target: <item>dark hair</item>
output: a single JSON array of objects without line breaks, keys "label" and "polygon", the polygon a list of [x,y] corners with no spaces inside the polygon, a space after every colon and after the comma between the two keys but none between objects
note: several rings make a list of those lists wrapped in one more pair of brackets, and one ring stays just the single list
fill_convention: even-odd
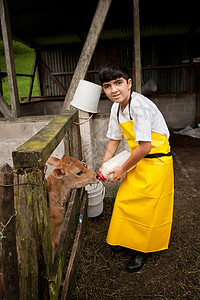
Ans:
[{"label": "dark hair", "polygon": [[99,73],[99,81],[101,82],[101,86],[104,82],[110,82],[108,81],[114,80],[118,78],[122,77],[127,80],[132,77],[129,74],[128,70],[125,65],[121,64],[111,63],[107,63],[109,64],[104,65],[101,69]]}]

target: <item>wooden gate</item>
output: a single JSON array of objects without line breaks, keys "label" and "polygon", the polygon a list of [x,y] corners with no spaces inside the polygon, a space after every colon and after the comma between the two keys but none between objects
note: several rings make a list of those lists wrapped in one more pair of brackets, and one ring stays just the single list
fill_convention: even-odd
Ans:
[{"label": "wooden gate", "polygon": [[[15,283],[18,294],[13,291],[14,299],[69,299],[72,291],[81,239],[86,219],[87,198],[83,189],[76,189],[72,190],[70,197],[59,244],[53,262],[52,261],[52,248],[51,227],[50,208],[45,177],[45,164],[48,158],[60,142],[63,140],[65,147],[65,155],[75,157],[81,160],[81,147],[79,127],[73,123],[78,121],[78,115],[77,111],[66,111],[56,117],[46,126],[42,130],[12,153],[14,166],[13,173],[13,183],[5,184],[5,175],[1,172],[0,180],[0,188],[7,192],[13,190],[14,194],[14,203],[11,211],[15,212],[16,228],[16,235],[11,243],[17,246],[13,260],[18,267],[15,267],[17,278]],[[4,266],[8,261],[6,256],[9,252],[7,239],[2,239],[3,255],[2,259]],[[12,280],[7,280],[8,273],[5,267],[5,298],[8,298],[8,285],[12,285]],[[1,208],[5,207],[4,200],[0,199]],[[65,275],[64,284],[60,285],[63,278],[63,272]],[[2,210],[0,218],[5,222],[5,218],[2,219]],[[73,233],[73,241],[71,239]],[[10,300],[12,295],[9,295]]]}]

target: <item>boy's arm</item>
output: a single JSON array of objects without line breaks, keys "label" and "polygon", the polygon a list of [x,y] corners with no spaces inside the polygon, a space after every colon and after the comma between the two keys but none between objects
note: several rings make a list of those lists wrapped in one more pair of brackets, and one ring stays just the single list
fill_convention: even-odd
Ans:
[{"label": "boy's arm", "polygon": [[127,172],[131,167],[135,165],[145,156],[150,152],[151,148],[151,142],[148,142],[140,141],[138,146],[137,147],[133,152],[129,159],[121,166],[123,172]]},{"label": "boy's arm", "polygon": [[122,166],[114,168],[114,169],[107,173],[109,174],[114,172],[114,175],[110,181],[115,182],[124,178],[125,178],[126,174],[129,169],[135,165],[146,155],[150,152],[151,148],[151,142],[148,142],[140,141],[139,144],[135,150],[134,150],[129,158]]},{"label": "boy's arm", "polygon": [[120,140],[114,140],[110,139],[110,141],[108,143],[105,153],[102,163],[102,164],[114,156],[115,152],[116,152],[120,142]]}]

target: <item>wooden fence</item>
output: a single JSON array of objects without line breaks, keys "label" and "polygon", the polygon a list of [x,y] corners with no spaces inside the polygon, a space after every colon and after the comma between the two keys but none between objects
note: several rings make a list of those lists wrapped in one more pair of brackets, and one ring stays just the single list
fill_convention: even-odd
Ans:
[{"label": "wooden fence", "polygon": [[73,123],[78,121],[78,113],[75,111],[66,111],[56,117],[46,126],[42,130],[12,153],[13,159],[14,169],[5,164],[0,171],[0,220],[2,223],[1,233],[6,236],[2,240],[2,257],[5,292],[5,299],[70,299],[74,282],[81,239],[86,219],[87,198],[83,189],[76,189],[72,190],[70,197],[59,244],[53,262],[52,261],[52,250],[51,227],[50,208],[45,177],[45,164],[48,158],[60,142],[63,140],[65,145],[65,155],[69,155],[81,159],[81,148],[79,127]]}]

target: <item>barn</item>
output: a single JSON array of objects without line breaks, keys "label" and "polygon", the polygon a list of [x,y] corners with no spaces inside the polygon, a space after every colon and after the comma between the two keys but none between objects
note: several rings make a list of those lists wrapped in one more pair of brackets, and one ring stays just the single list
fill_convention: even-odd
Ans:
[{"label": "barn", "polygon": [[[199,45],[200,25],[196,1],[192,0],[188,3],[184,3],[177,1],[164,1],[127,0],[123,2],[118,0],[59,1],[55,3],[45,0],[39,1],[35,0],[29,1],[20,0],[16,1],[0,0],[1,35],[4,45],[7,70],[0,70],[0,119],[1,133],[5,132],[6,137],[13,132],[12,128],[22,122],[29,132],[24,138],[24,142],[52,120],[70,108],[70,103],[80,80],[84,79],[98,84],[98,73],[102,65],[108,61],[120,61],[126,64],[132,77],[135,90],[148,96],[159,108],[163,114],[171,132],[185,128],[186,126],[197,127],[200,122],[200,58]],[[111,104],[102,92],[97,111],[87,123],[80,127],[84,157],[89,167],[94,170],[98,170],[107,144],[106,133]],[[19,41],[33,49],[35,54],[31,74],[16,74],[14,56],[12,44],[13,39]],[[30,76],[29,92],[25,98],[19,100],[16,76]],[[11,105],[8,105],[3,95],[3,79],[6,75],[9,80]],[[80,123],[88,120],[91,114],[78,110]],[[38,81],[39,96],[32,96],[33,81]],[[122,142],[119,150],[127,146]],[[5,125],[11,128],[8,132],[5,128]],[[6,163],[11,158],[6,157]],[[30,128],[36,129],[33,133]],[[65,151],[61,148],[61,154]],[[0,161],[4,163],[5,159]]]},{"label": "barn", "polygon": [[[113,2],[109,1],[102,2],[102,7],[97,7],[99,1],[87,1],[87,4],[80,1],[76,3],[66,3],[61,0],[60,5],[50,4],[45,1],[40,2],[36,1],[27,2],[21,1],[7,3],[2,1],[3,7],[1,21],[2,33],[7,55],[7,71],[11,85],[11,107],[7,107],[5,99],[1,96],[0,109],[2,117],[10,118],[22,116],[51,115],[57,115],[66,107],[68,107],[80,79],[84,79],[98,83],[98,71],[103,64],[108,61],[121,61],[126,64],[132,74],[136,90],[141,92],[141,86],[145,85],[146,93],[156,104],[163,114],[169,127],[173,129],[181,129],[189,125],[193,127],[199,123],[199,47],[197,42],[199,37],[199,25],[197,12],[194,8],[196,4],[187,6],[171,1],[163,5],[160,1],[148,2],[140,0],[139,3],[129,0],[123,6],[119,0]],[[12,49],[12,39],[19,40],[35,50],[35,55],[30,81],[29,92],[25,101],[19,101]],[[106,126],[100,124],[107,124],[110,107],[110,103],[102,93],[98,114],[94,115],[91,127],[94,134],[98,132],[98,138],[93,146],[97,155],[94,159],[100,160],[103,151],[102,142],[106,143],[105,136]],[[38,79],[39,93],[38,97],[31,98],[33,81]],[[151,81],[155,86],[151,87]]]}]

